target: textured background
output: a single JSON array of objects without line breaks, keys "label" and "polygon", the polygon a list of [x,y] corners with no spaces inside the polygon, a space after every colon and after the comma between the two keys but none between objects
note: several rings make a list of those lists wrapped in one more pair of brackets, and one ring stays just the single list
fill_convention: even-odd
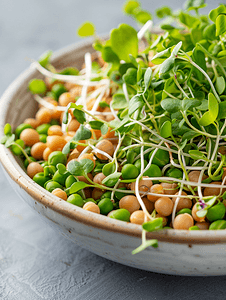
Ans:
[{"label": "textured background", "polygon": [[[206,299],[225,299],[226,285],[226,276],[208,278],[169,276],[133,269],[107,260],[91,253],[77,246],[60,235],[45,224],[36,213],[31,210],[14,192],[0,169],[0,299],[6,300],[37,300],[41,299],[54,300],[78,300],[127,299],[131,300],[162,299]],[[110,1],[98,0],[94,1],[88,0],[47,0],[0,0],[0,94],[2,94],[9,84],[25,69],[29,66],[28,58],[37,58],[44,52],[49,49],[53,51],[79,40],[76,34],[77,27],[85,20],[89,20],[95,23],[98,34],[106,33],[120,23],[127,22],[135,26],[135,22],[123,15],[121,9],[123,1],[118,0]],[[160,5],[169,5],[169,1],[142,0],[143,7],[153,12]],[[170,4],[173,9],[182,8],[183,1],[171,0]],[[213,0],[208,0],[209,9],[213,8],[221,1]]]}]

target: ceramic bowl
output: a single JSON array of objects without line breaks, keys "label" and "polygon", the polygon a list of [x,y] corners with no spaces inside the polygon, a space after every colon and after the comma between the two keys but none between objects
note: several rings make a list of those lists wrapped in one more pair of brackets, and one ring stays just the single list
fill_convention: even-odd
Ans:
[{"label": "ceramic bowl", "polygon": [[[12,186],[21,198],[31,206],[44,219],[53,227],[74,242],[83,247],[101,256],[119,263],[145,270],[154,272],[178,275],[226,275],[226,230],[214,231],[196,231],[168,230],[160,231],[146,234],[148,239],[154,238],[159,240],[159,248],[150,248],[132,256],[131,251],[141,244],[141,226],[112,219],[105,216],[89,212],[64,201],[54,196],[34,182],[28,177],[19,160],[13,156],[11,152],[2,145],[0,145],[0,159],[6,175]],[[33,78],[42,78],[38,71],[30,67],[23,73],[11,84],[2,97],[0,103],[0,136],[2,136],[4,124],[8,122],[13,125],[14,130],[25,118],[34,116],[37,109],[37,104],[32,97],[27,88],[29,80]],[[53,57],[53,63],[56,68],[62,68],[70,65],[71,66],[81,67],[84,55],[87,52],[94,53],[90,41],[89,41],[68,47],[56,53]]]}]

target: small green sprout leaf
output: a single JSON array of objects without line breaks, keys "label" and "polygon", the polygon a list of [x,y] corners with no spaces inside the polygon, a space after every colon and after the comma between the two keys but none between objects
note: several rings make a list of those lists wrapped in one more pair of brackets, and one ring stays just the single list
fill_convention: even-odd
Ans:
[{"label": "small green sprout leaf", "polygon": [[149,67],[148,67],[145,72],[144,77],[144,81],[145,89],[146,91],[149,87],[151,82],[152,74],[152,69]]},{"label": "small green sprout leaf", "polygon": [[224,14],[220,14],[216,19],[216,36],[218,36],[224,34],[226,30],[226,15]]},{"label": "small green sprout leaf", "polygon": [[204,114],[199,121],[199,124],[202,126],[207,126],[214,122],[215,122],[216,118],[217,118],[219,109],[219,105],[217,100],[215,96],[211,93],[209,93],[208,96],[208,109],[210,109],[206,112]]},{"label": "small green sprout leaf", "polygon": [[76,193],[81,190],[85,188],[92,186],[84,182],[80,181],[77,182],[74,182],[71,186],[69,190],[70,195],[71,194]]},{"label": "small green sprout leaf", "polygon": [[115,185],[118,181],[122,174],[123,173],[117,172],[114,173],[109,175],[105,178],[103,179],[102,184],[107,185],[105,186],[111,187]]},{"label": "small green sprout leaf", "polygon": [[104,135],[108,132],[108,128],[107,124],[102,124],[101,128],[100,128],[102,136],[103,135]]},{"label": "small green sprout leaf", "polygon": [[163,228],[163,220],[160,216],[160,218],[157,218],[151,221],[149,221],[145,223],[142,224],[143,229],[149,232],[158,230]]},{"label": "small green sprout leaf", "polygon": [[80,163],[80,162],[73,160],[69,161],[69,162],[67,166],[68,171],[73,175],[76,176],[82,176],[84,175],[84,171]]},{"label": "small green sprout leaf", "polygon": [[138,247],[132,251],[132,253],[133,255],[138,253],[144,250],[148,247],[150,247],[157,248],[158,246],[158,240],[156,239],[150,239],[152,240],[148,240],[143,243]]},{"label": "small green sprout leaf", "polygon": [[189,155],[190,155],[192,159],[196,160],[203,159],[205,160],[206,158],[205,154],[204,154],[198,150],[189,150]]},{"label": "small green sprout leaf", "polygon": [[130,100],[129,105],[129,112],[128,110],[129,115],[132,115],[135,111],[140,110],[143,108],[144,104],[143,96],[138,94],[136,95]]},{"label": "small green sprout leaf", "polygon": [[162,124],[162,125],[160,129],[160,135],[164,138],[168,138],[168,137],[172,136],[172,125],[170,121],[168,120],[166,121]]},{"label": "small green sprout leaf", "polygon": [[39,59],[38,61],[41,66],[45,68],[50,62],[50,58],[51,58],[53,52],[52,51],[48,51],[42,55]]},{"label": "small green sprout leaf", "polygon": [[73,140],[79,141],[80,140],[87,140],[91,138],[92,134],[90,130],[83,125],[80,125],[80,126],[75,135],[73,138]]},{"label": "small green sprout leaf", "polygon": [[76,109],[74,109],[73,114],[77,120],[80,124],[84,124],[86,121],[85,113],[83,111]]},{"label": "small green sprout leaf", "polygon": [[4,134],[7,135],[11,135],[12,133],[12,129],[10,124],[8,122],[6,125],[5,123],[4,130]]},{"label": "small green sprout leaf", "polygon": [[217,18],[220,14],[226,14],[226,8],[224,4],[223,4],[219,6],[215,9],[211,10],[209,14],[209,18],[215,23]]},{"label": "small green sprout leaf", "polygon": [[138,42],[137,33],[135,29],[129,25],[125,24],[121,24],[117,29],[113,29],[111,32],[110,37],[110,43],[113,51],[118,55],[119,59],[125,60],[127,62],[131,61],[130,60],[129,55],[130,54],[135,57],[137,57],[138,51]]},{"label": "small green sprout leaf", "polygon": [[5,143],[5,147],[7,148],[13,145],[15,141],[15,134],[12,134],[12,135],[8,137]]},{"label": "small green sprout leaf", "polygon": [[166,98],[161,101],[161,105],[163,109],[171,113],[177,112],[177,111],[181,110],[181,100],[178,99]]},{"label": "small green sprout leaf", "polygon": [[95,25],[94,27],[93,23],[89,22],[84,22],[78,29],[77,33],[80,37],[84,37],[93,36],[95,32]]},{"label": "small green sprout leaf", "polygon": [[94,164],[92,160],[90,159],[82,159],[79,161],[82,168],[86,174],[91,172],[94,168]]},{"label": "small green sprout leaf", "polygon": [[118,94],[114,94],[112,99],[112,104],[111,104],[113,109],[123,109],[128,107],[128,103],[126,99],[124,94],[120,93],[116,93]]},{"label": "small green sprout leaf", "polygon": [[216,77],[216,84],[215,84],[217,92],[221,95],[224,91],[225,89],[225,80],[223,76],[219,76],[221,77]]},{"label": "small green sprout leaf", "polygon": [[123,9],[124,13],[128,14],[130,14],[128,15],[133,14],[134,10],[139,7],[140,7],[140,3],[138,1],[132,0],[128,0],[124,5]]},{"label": "small green sprout leaf", "polygon": [[114,162],[110,162],[110,163],[104,165],[102,169],[102,173],[106,176],[107,176],[114,173],[116,168],[115,165],[115,163]]},{"label": "small green sprout leaf", "polygon": [[126,74],[123,75],[123,79],[126,84],[131,85],[135,85],[137,82],[137,69],[133,68],[129,68],[128,70],[127,68]]}]

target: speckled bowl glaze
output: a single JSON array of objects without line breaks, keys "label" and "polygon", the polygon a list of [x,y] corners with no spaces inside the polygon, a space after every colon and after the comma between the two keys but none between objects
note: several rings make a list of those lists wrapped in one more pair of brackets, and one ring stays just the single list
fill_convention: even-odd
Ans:
[{"label": "speckled bowl glaze", "polygon": [[[72,241],[89,250],[99,255],[119,263],[145,270],[168,274],[181,275],[197,275],[201,276],[218,275],[226,275],[226,230],[214,231],[191,231],[169,230],[160,231],[146,234],[148,239],[154,238],[159,240],[159,248],[153,248],[150,247],[140,253],[132,256],[131,251],[141,244],[141,226],[108,218],[102,215],[89,212],[57,198],[41,187],[30,179],[25,172],[19,160],[13,156],[11,152],[2,145],[0,145],[0,159],[6,175],[13,187],[20,197],[30,205],[45,220],[53,227]],[[27,90],[27,86],[30,79],[43,77],[36,70],[29,68],[23,73],[11,84],[2,97],[0,103],[0,136],[2,136],[4,124],[8,122],[15,128],[26,118],[34,116],[37,109],[37,104]],[[87,41],[66,48],[56,53],[53,57],[53,64],[58,68],[69,66],[81,67],[84,55],[87,52],[93,53],[91,41]]]}]

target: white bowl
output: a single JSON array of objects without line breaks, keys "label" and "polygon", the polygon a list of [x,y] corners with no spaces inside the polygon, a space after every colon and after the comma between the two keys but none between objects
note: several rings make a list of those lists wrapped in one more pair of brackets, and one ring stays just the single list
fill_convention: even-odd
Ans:
[{"label": "white bowl", "polygon": [[[86,211],[54,196],[30,179],[25,172],[19,160],[4,146],[0,144],[0,159],[5,171],[6,175],[13,187],[23,200],[25,201],[35,210],[53,227],[71,240],[83,247],[99,255],[114,261],[130,266],[145,270],[168,274],[181,275],[197,275],[201,276],[214,275],[226,275],[226,230],[212,231],[200,231],[164,230],[147,234],[148,239],[154,238],[159,240],[159,248],[150,248],[132,256],[131,251],[141,244],[141,226],[112,219],[105,216]],[[29,80],[33,78],[43,78],[36,70],[29,68],[23,73],[11,84],[2,97],[0,103],[0,136],[2,136],[5,123],[10,123],[14,129],[26,118],[34,116],[37,109],[37,104],[32,97],[27,88]],[[85,52],[94,52],[91,42],[87,41],[66,48],[56,53],[53,57],[52,62],[56,68],[62,68],[68,66],[74,66],[81,67]]]}]

